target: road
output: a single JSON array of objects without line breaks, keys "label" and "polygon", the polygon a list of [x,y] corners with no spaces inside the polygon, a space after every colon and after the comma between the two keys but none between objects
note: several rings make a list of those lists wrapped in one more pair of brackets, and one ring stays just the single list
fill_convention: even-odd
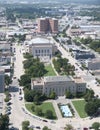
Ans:
[{"label": "road", "polygon": [[18,80],[23,73],[24,75],[23,62],[24,61],[23,54],[21,53],[23,48],[23,47],[19,45],[15,44],[14,49],[15,47],[15,53],[16,51],[15,55],[15,59],[16,59],[14,63],[14,75]]}]

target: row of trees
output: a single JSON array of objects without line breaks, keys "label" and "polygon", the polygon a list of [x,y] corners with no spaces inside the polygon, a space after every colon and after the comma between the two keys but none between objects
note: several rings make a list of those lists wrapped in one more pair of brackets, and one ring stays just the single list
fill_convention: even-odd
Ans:
[{"label": "row of trees", "polygon": [[[23,121],[22,124],[22,130],[33,130],[33,128],[30,128],[30,123],[27,119],[26,121]],[[46,126],[44,126],[42,130],[52,130],[50,129]]]},{"label": "row of trees", "polygon": [[39,58],[35,59],[34,60],[33,56],[27,53],[28,54],[23,55],[25,56],[23,57],[27,59],[22,63],[24,64],[25,74],[21,76],[19,82],[20,86],[25,86],[26,88],[30,88],[31,78],[34,77],[41,77],[46,73],[48,72],[45,70],[45,67],[43,63],[41,62],[40,62]]},{"label": "row of trees", "polygon": [[47,96],[46,95],[41,93],[42,92],[37,92],[33,90],[25,89],[24,92],[24,97],[27,102],[33,102],[38,105],[39,104],[43,101],[47,99]]},{"label": "row of trees", "polygon": [[83,39],[82,37],[81,42],[82,44],[87,45],[92,49],[95,50],[95,51],[100,53],[100,40],[94,40],[90,38]]},{"label": "row of trees", "polygon": [[71,91],[66,91],[65,94],[66,98],[72,99],[73,98],[81,98],[85,96],[86,94],[83,92],[77,92],[76,94],[69,92]]},{"label": "row of trees", "polygon": [[70,64],[68,60],[69,59],[58,57],[60,58],[54,59],[53,58],[53,63],[56,70],[59,74],[71,75],[75,75],[74,74],[75,67]]},{"label": "row of trees", "polygon": [[[17,16],[17,18],[33,19],[38,18],[42,16],[43,17],[48,16],[52,16],[57,17],[57,14],[50,13],[48,12],[52,9],[51,8],[47,8],[46,10],[46,8],[42,6],[41,5],[41,8],[39,4],[31,5],[32,4],[28,5],[23,5],[25,6],[19,5],[21,6],[17,5],[14,5],[10,6],[8,4],[6,10],[7,14],[6,12],[7,18],[7,19],[13,21],[11,22],[15,22]],[[59,12],[58,15],[59,17]],[[65,16],[65,13],[64,14]]]},{"label": "row of trees", "polygon": [[25,41],[26,37],[26,35],[24,33],[23,35],[19,34],[20,35],[15,34],[14,35],[10,40],[12,42],[18,41],[18,43],[23,42]]},{"label": "row of trees", "polygon": [[25,89],[24,92],[24,97],[27,102],[34,102],[35,104],[39,104],[43,101],[47,99],[55,99],[56,97],[56,93],[53,91],[50,92],[49,96],[46,95],[41,93],[42,92],[37,92],[33,90]]}]

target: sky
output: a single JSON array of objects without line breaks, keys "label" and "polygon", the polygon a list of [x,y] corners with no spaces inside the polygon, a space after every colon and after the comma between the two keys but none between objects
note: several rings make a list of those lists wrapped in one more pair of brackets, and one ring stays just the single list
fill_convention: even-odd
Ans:
[{"label": "sky", "polygon": [[89,4],[96,4],[100,5],[100,0],[0,0],[0,2],[4,2],[7,1],[7,2],[11,1],[16,2],[14,1],[19,2],[24,2],[25,1],[30,2],[34,1],[35,2],[39,1],[40,2],[45,2],[45,3],[49,1],[50,2],[57,2],[55,1],[62,3],[64,2],[69,3],[76,3]]}]

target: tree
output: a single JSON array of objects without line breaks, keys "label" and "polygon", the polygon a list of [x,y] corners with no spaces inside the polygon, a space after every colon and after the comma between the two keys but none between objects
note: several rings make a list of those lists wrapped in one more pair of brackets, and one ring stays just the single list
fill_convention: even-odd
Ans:
[{"label": "tree", "polygon": [[46,126],[44,126],[42,130],[52,130],[50,129]]},{"label": "tree", "polygon": [[87,92],[85,96],[84,97],[87,102],[91,100],[93,97],[94,99],[94,92],[91,88],[90,90],[87,90]]},{"label": "tree", "polygon": [[34,92],[30,90],[26,89],[24,91],[24,97],[27,102],[33,102],[33,101],[34,95],[33,97],[34,93],[33,95]]},{"label": "tree", "polygon": [[34,113],[35,109],[35,106],[33,105],[32,104],[31,109]]},{"label": "tree", "polygon": [[65,128],[65,130],[73,130],[73,129],[72,125],[68,124],[67,124]]},{"label": "tree", "polygon": [[85,106],[85,110],[89,116],[93,116],[97,113],[99,108],[100,108],[100,99],[92,99],[91,101],[87,102],[87,104]]},{"label": "tree", "polygon": [[44,64],[40,62],[36,62],[33,67],[32,65],[28,70],[27,72],[29,76],[30,75],[32,77],[39,77],[43,76],[46,72]]},{"label": "tree", "polygon": [[49,98],[54,99],[56,98],[56,93],[53,91],[51,91],[49,97]]},{"label": "tree", "polygon": [[37,105],[39,105],[39,95],[35,95],[34,98],[34,103]]},{"label": "tree", "polygon": [[1,113],[0,118],[0,130],[9,130],[9,117],[6,115],[2,115]]},{"label": "tree", "polygon": [[30,124],[30,122],[28,121],[23,121],[22,124],[22,130],[29,130],[29,128],[28,128]]},{"label": "tree", "polygon": [[29,59],[33,58],[33,56],[29,53],[25,53],[24,56],[24,58]]},{"label": "tree", "polygon": [[100,124],[99,122],[95,122],[92,124],[92,128],[96,130],[99,130]]},{"label": "tree", "polygon": [[51,110],[47,110],[45,113],[45,117],[49,119],[53,119],[54,118],[53,113]]},{"label": "tree", "polygon": [[66,98],[72,98],[72,95],[70,91],[66,91],[65,96],[66,94]]},{"label": "tree", "polygon": [[5,75],[5,83],[8,87],[9,85],[9,84],[13,83],[12,82],[11,78],[7,75]]},{"label": "tree", "polygon": [[31,83],[31,79],[29,75],[25,74],[21,76],[19,82],[20,86],[26,86],[26,85]]},{"label": "tree", "polygon": [[96,113],[96,107],[95,107],[93,102],[91,101],[89,102],[85,105],[85,110],[86,112],[89,116],[93,116],[94,113]]},{"label": "tree", "polygon": [[41,108],[40,107],[36,107],[35,111],[38,116],[43,116],[43,113]]}]

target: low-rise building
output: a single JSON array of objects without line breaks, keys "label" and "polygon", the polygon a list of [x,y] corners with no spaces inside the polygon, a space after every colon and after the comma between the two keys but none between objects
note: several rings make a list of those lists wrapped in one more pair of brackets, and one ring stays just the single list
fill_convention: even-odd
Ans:
[{"label": "low-rise building", "polygon": [[47,77],[32,79],[31,80],[31,89],[36,90],[34,91],[39,91],[47,95],[51,94],[49,93],[53,91],[55,92],[57,96],[64,96],[66,91],[70,91],[72,94],[76,94],[78,92],[86,92],[86,84],[84,80],[82,78],[78,77],[72,78],[73,77],[63,76],[47,76]]},{"label": "low-rise building", "polygon": [[0,70],[0,93],[3,93],[4,91],[5,81],[4,78],[5,80],[4,76],[5,78],[4,70]]},{"label": "low-rise building", "polygon": [[99,70],[100,68],[100,59],[96,59],[96,58],[92,60],[88,60],[86,63],[86,67],[91,70]]},{"label": "low-rise building", "polygon": [[83,51],[85,50],[77,50],[79,51],[74,51],[72,52],[75,59],[87,59],[92,58],[90,59],[95,58],[95,55],[89,51],[87,50]]}]

